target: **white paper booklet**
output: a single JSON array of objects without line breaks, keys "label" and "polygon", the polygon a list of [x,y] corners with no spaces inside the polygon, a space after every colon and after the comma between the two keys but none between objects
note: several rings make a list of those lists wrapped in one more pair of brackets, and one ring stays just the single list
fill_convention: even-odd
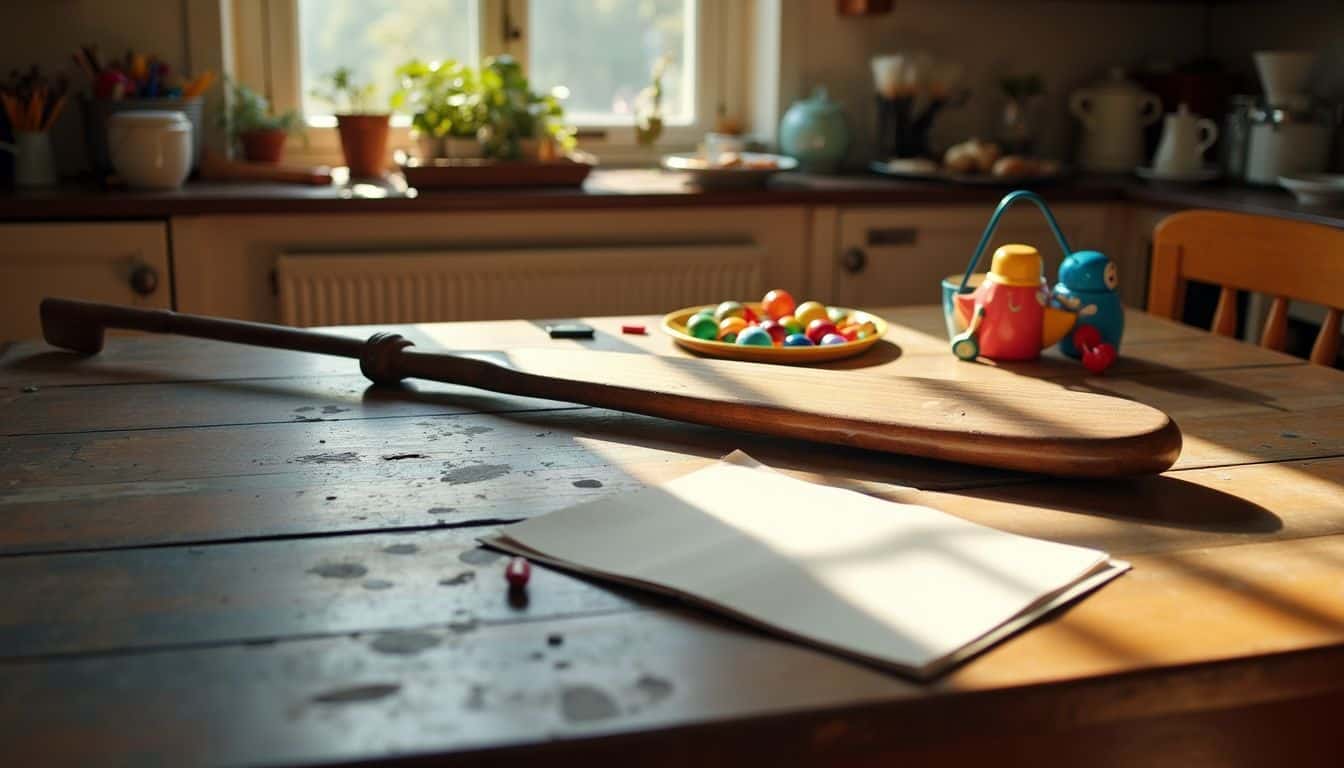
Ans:
[{"label": "white paper booklet", "polygon": [[927,507],[889,502],[852,491],[813,484],[774,471],[737,452],[718,463],[660,486],[604,498],[512,525],[483,543],[566,569],[674,595],[800,641],[923,678],[933,677],[1124,572],[1129,566],[1100,551],[1001,532]]}]

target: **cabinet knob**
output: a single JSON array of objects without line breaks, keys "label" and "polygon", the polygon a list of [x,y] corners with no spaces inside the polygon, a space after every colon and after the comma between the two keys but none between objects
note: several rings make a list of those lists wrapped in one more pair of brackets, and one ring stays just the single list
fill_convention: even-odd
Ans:
[{"label": "cabinet knob", "polygon": [[140,265],[133,270],[129,279],[129,285],[134,292],[142,296],[147,296],[155,292],[158,286],[159,278],[157,271],[151,265]]},{"label": "cabinet knob", "polygon": [[844,269],[850,273],[855,274],[863,271],[866,266],[867,260],[866,252],[861,248],[853,247],[846,250],[842,253],[840,261]]}]

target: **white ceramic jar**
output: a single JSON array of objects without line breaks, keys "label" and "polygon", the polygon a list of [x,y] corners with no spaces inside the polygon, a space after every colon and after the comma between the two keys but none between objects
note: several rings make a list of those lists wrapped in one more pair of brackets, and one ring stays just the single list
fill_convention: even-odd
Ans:
[{"label": "white ceramic jar", "polygon": [[1093,86],[1075,91],[1069,101],[1069,109],[1083,124],[1084,132],[1079,164],[1084,170],[1100,172],[1130,172],[1143,161],[1143,129],[1163,116],[1160,98],[1125,79],[1123,68],[1112,68],[1106,80]]},{"label": "white ceramic jar", "polygon": [[170,189],[180,187],[187,177],[192,167],[192,126],[186,114],[180,111],[130,111],[112,114],[108,120],[108,145],[111,162],[116,173],[131,187],[149,189]]}]

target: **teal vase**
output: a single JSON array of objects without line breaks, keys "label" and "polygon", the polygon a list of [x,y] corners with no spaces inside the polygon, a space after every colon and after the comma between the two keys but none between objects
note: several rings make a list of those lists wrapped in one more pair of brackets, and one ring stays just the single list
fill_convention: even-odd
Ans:
[{"label": "teal vase", "polygon": [[850,145],[851,135],[845,116],[839,105],[829,99],[825,87],[817,87],[809,98],[795,102],[786,112],[780,123],[780,148],[783,153],[797,159],[802,171],[812,173],[834,173],[838,171]]}]

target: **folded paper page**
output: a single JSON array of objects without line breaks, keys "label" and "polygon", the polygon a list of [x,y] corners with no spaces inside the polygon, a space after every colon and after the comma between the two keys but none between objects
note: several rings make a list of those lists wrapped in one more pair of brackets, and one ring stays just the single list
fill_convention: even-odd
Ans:
[{"label": "folded paper page", "polygon": [[739,452],[712,466],[657,487],[601,499],[510,526],[484,543],[566,568],[679,596],[793,638],[921,677],[933,676],[1123,572],[1128,566],[1099,551],[1005,533],[925,507],[893,503],[852,491],[800,481],[764,467]]}]

